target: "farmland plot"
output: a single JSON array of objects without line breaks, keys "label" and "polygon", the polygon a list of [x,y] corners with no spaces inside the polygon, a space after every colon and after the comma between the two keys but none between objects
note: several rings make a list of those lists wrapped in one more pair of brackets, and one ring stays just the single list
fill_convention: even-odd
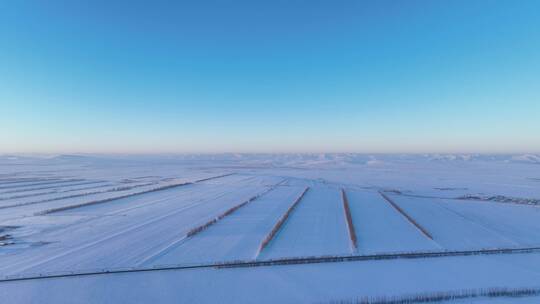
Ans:
[{"label": "farmland plot", "polygon": [[[101,202],[107,202],[121,198],[139,195],[149,192],[160,191],[173,187],[180,187],[198,181],[201,177],[187,177],[168,179],[159,183],[144,183],[139,186],[129,187],[114,187],[109,189],[95,190],[90,190],[86,193],[82,193],[77,195],[69,194],[63,194],[56,198],[41,200],[37,200],[25,203],[9,205],[7,206],[11,208],[0,209],[0,219],[11,219],[28,214],[42,215],[63,210]],[[214,178],[219,178],[225,174],[220,175],[206,176],[201,179],[203,180]]]},{"label": "farmland plot", "polygon": [[44,271],[74,269],[87,269],[96,267],[129,266],[137,265],[159,253],[171,244],[183,238],[190,229],[207,221],[233,206],[265,190],[266,187],[254,186],[256,187],[243,187],[232,191],[223,189],[216,192],[197,192],[192,196],[185,197],[179,196],[172,196],[168,193],[157,192],[147,195],[146,200],[158,200],[165,195],[165,201],[158,204],[149,204],[142,208],[133,208],[126,210],[116,216],[107,216],[99,217],[68,227],[37,235],[35,240],[53,242],[53,244],[38,248],[29,248],[17,254],[4,258],[6,262],[12,258],[13,262],[0,265],[2,273]]},{"label": "farmland plot", "polygon": [[286,210],[294,199],[304,190],[300,187],[278,187],[230,215],[224,218],[215,225],[187,240],[179,246],[170,250],[155,260],[155,264],[171,264],[187,262],[209,262],[252,259],[256,257],[261,242],[279,218]]},{"label": "farmland plot", "polygon": [[81,205],[92,202],[119,197],[126,195],[133,195],[154,189],[161,186],[165,186],[166,184],[157,185],[153,184],[144,186],[117,191],[115,188],[101,189],[101,191],[88,190],[88,192],[83,192],[76,196],[72,196],[69,194],[61,194],[56,198],[45,199],[43,200],[37,199],[26,202],[10,204],[9,201],[3,202],[8,208],[0,209],[0,219],[11,219],[20,217],[29,214],[34,214],[38,215],[41,213],[48,212],[55,209]]},{"label": "farmland plot", "polygon": [[483,225],[474,219],[466,217],[432,200],[393,195],[392,199],[421,225],[431,233],[435,241],[444,248],[449,249],[475,249],[486,248],[515,247],[520,245],[515,241],[508,238],[496,231]]},{"label": "farmland plot", "polygon": [[504,237],[515,242],[521,246],[540,246],[540,207],[523,205],[510,204],[486,202],[480,202],[456,200],[440,200],[438,203],[457,214],[499,234]]},{"label": "farmland plot", "polygon": [[118,185],[120,183],[105,181],[96,181],[86,184],[87,183],[64,186],[55,187],[50,189],[42,189],[26,191],[20,193],[0,194],[0,201],[10,200],[13,202],[17,199],[30,199],[33,197],[41,197],[44,195],[59,193],[64,193],[73,192],[91,189],[95,189]]},{"label": "farmland plot", "polygon": [[3,198],[26,195],[34,194],[42,192],[53,191],[57,191],[73,186],[80,186],[96,184],[105,182],[101,180],[75,180],[73,181],[66,181],[35,185],[24,187],[12,189],[5,189],[0,192],[0,196]]},{"label": "farmland plot", "polygon": [[70,187],[51,189],[45,189],[35,193],[23,193],[25,194],[18,193],[0,200],[0,208],[8,208],[12,206],[19,206],[28,205],[74,198],[109,192],[123,191],[152,185],[158,183],[147,183],[149,182],[125,184],[101,182],[97,183],[78,185]]},{"label": "farmland plot", "polygon": [[160,191],[160,195],[155,195],[151,192],[113,201],[109,203],[90,205],[64,211],[57,212],[58,215],[71,215],[75,214],[88,215],[97,215],[120,214],[130,209],[147,207],[154,204],[160,203],[171,204],[175,204],[189,198],[197,198],[204,193],[204,197],[223,195],[229,192],[234,192],[244,188],[251,188],[262,189],[251,184],[255,177],[237,176],[228,176],[194,184],[190,184],[180,187],[162,190]]},{"label": "farmland plot", "polygon": [[347,254],[351,253],[350,243],[339,189],[328,187],[319,184],[309,190],[287,220],[280,231],[261,257],[270,258],[311,256],[341,254]]},{"label": "farmland plot", "polygon": [[377,192],[359,191],[346,191],[358,240],[358,249],[360,253],[367,254],[386,252],[403,252],[429,250],[433,250],[438,249],[437,244],[424,236],[400,214],[385,201]]},{"label": "farmland plot", "polygon": [[84,179],[49,179],[51,180],[46,180],[30,182],[14,183],[0,185],[0,189],[1,193],[7,193],[19,191],[25,191],[25,189],[32,188],[49,186],[54,187],[64,184],[70,184],[84,182]]}]

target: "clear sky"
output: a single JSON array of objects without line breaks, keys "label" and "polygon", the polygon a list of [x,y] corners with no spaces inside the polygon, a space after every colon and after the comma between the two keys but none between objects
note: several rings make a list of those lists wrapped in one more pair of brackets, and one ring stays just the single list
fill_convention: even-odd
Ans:
[{"label": "clear sky", "polygon": [[442,1],[315,1],[276,0],[268,1],[30,1],[0,1],[0,152],[70,153],[77,152],[133,153],[166,152],[540,152],[540,1],[460,1],[454,0]]}]

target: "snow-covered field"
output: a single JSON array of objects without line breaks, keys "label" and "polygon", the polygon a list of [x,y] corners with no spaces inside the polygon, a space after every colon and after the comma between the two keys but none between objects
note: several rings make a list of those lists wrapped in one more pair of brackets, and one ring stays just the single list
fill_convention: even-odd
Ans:
[{"label": "snow-covered field", "polygon": [[[328,303],[335,301],[378,300],[383,297],[398,299],[447,294],[468,296],[446,300],[457,303],[540,303],[540,164],[536,155],[366,155],[344,154],[280,155],[225,155],[141,156],[0,156],[0,298],[7,303]],[[347,195],[357,245],[354,249],[345,213],[342,191]],[[486,291],[508,288],[511,292],[493,297],[486,296]]]}]

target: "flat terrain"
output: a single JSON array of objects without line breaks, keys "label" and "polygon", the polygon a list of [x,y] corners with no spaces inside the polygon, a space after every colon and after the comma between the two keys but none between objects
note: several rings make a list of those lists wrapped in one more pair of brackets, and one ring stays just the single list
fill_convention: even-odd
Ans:
[{"label": "flat terrain", "polygon": [[[237,155],[146,157],[80,156],[30,157],[0,156],[0,297],[11,303],[149,303],[329,303],[342,300],[404,299],[450,295],[445,301],[459,303],[538,303],[540,297],[540,165],[518,156],[444,156],[438,155],[408,156],[336,154],[316,155]],[[350,209],[351,223],[347,223],[344,196]]]}]

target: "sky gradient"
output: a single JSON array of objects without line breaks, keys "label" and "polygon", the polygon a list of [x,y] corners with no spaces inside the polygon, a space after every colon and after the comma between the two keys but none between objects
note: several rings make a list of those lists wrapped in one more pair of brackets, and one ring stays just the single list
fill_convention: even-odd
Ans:
[{"label": "sky gradient", "polygon": [[282,152],[540,152],[540,1],[170,1],[0,1],[0,153],[76,153]]}]

